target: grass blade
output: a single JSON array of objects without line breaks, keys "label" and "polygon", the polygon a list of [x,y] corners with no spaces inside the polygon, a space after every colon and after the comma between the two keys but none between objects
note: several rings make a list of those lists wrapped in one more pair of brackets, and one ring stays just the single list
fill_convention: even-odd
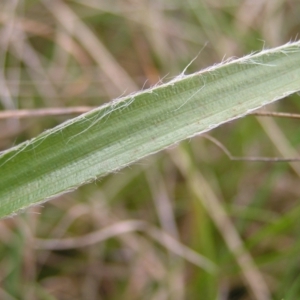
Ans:
[{"label": "grass blade", "polygon": [[230,61],[187,76],[183,74],[171,82],[119,99],[64,123],[44,133],[33,139],[2,153],[0,157],[0,218],[37,203],[41,202],[124,167],[142,158],[165,148],[182,140],[207,131],[221,124],[242,116],[260,107],[300,90],[300,41]]}]

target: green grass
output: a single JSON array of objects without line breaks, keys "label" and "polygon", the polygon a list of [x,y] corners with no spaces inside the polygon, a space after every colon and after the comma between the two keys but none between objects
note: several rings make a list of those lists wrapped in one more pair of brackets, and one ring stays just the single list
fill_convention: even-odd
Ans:
[{"label": "green grass", "polygon": [[[1,221],[0,272],[0,298],[7,299],[189,299],[275,299],[294,299],[298,296],[299,204],[298,184],[300,171],[298,163],[274,163],[230,161],[221,150],[209,141],[199,136],[152,156],[145,158],[126,168],[109,175],[50,201],[31,208],[16,216]],[[199,54],[185,73],[190,74],[222,61],[224,57],[241,57],[252,52],[285,44],[296,36],[299,25],[299,9],[296,1],[273,1],[260,6],[249,6],[247,1],[214,2],[194,1],[181,2],[173,0],[131,3],[87,1],[51,2],[26,1],[15,6],[10,2],[4,3],[0,15],[1,37],[1,105],[3,109],[31,109],[47,107],[97,106],[130,93],[173,80]],[[220,141],[236,156],[255,156],[290,157],[297,156],[299,134],[297,121],[260,118],[250,116],[224,125],[208,133]],[[64,116],[0,120],[0,148],[5,150],[39,135],[46,129],[53,128],[67,120]],[[6,174],[13,163],[12,159],[0,168],[0,195],[20,187],[19,195],[14,205],[7,203],[6,214],[31,203],[19,178],[12,182]],[[267,108],[273,110],[297,112],[299,107],[299,95],[293,95]],[[31,156],[24,180],[32,180],[29,169],[43,169],[44,158],[34,161],[34,152],[20,151],[25,162]],[[96,149],[100,138],[100,122],[94,129],[93,142],[88,147],[82,142],[82,151]],[[32,151],[56,145],[48,130],[44,143],[36,144]],[[85,122],[78,122],[78,139],[88,134]],[[121,119],[117,112],[103,124],[108,127],[113,125],[114,118]],[[43,184],[49,191],[65,180]],[[74,246],[65,250],[68,238],[73,238]],[[87,114],[93,121],[101,109]],[[68,140],[67,147],[77,140],[60,137],[62,142]],[[67,163],[74,158],[65,153],[63,161]],[[41,194],[34,201],[42,201],[46,194]],[[77,186],[85,181],[81,179],[70,186]],[[183,119],[191,120],[181,109]],[[84,241],[90,242],[88,246],[80,247]],[[188,110],[189,106],[185,104],[180,108]],[[54,169],[62,167],[53,164]]]},{"label": "green grass", "polygon": [[230,61],[187,76],[182,75],[170,82],[111,102],[47,131],[35,138],[5,152],[0,157],[0,164],[3,176],[0,186],[0,216],[6,216],[31,205],[45,200],[120,169],[145,157],[181,141],[212,129],[224,123],[242,116],[258,108],[294,93],[300,89],[300,41]]}]

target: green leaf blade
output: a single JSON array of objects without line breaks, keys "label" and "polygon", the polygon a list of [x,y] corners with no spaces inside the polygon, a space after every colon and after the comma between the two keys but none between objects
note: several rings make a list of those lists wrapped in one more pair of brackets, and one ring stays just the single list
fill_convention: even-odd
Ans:
[{"label": "green leaf blade", "polygon": [[247,114],[255,109],[275,101],[300,90],[300,42],[295,42],[273,49],[222,64],[191,75],[179,77],[169,83],[122,98],[64,123],[46,132],[35,138],[9,150],[0,155],[0,217],[7,216],[19,210],[53,197],[112,172],[118,170],[151,154],[166,148],[182,140],[207,131],[224,123]]}]

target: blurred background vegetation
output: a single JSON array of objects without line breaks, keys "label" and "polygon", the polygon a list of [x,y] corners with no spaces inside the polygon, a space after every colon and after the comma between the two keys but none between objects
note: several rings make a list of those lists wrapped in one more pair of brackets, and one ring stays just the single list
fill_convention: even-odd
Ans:
[{"label": "blurred background vegetation", "polygon": [[[232,161],[211,141],[200,136],[153,156],[125,169],[13,217],[0,221],[0,299],[90,299],[149,299],[153,300],[176,299],[262,299],[300,299],[300,187],[300,163],[279,163]],[[296,39],[300,29],[300,6],[297,0],[226,1],[216,0],[77,0],[73,1],[51,0],[0,0],[0,105],[2,110],[98,106],[120,96],[170,80],[181,73],[195,57],[185,74],[194,72],[230,57],[239,57],[264,48],[274,47]],[[296,157],[300,142],[300,128],[298,120],[248,116],[220,127],[209,133],[237,156]],[[4,150],[59,124],[72,116],[45,116],[35,119],[30,111],[27,118],[21,119],[14,117],[0,119],[0,150]],[[294,95],[265,109],[273,111],[297,112],[300,108],[299,95]]]}]

